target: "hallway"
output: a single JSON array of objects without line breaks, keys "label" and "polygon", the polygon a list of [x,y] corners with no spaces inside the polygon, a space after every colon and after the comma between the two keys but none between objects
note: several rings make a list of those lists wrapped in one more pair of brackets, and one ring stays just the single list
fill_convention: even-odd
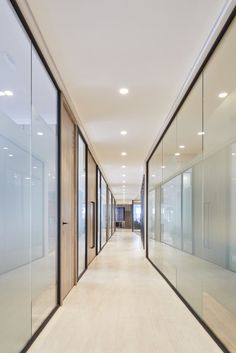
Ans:
[{"label": "hallway", "polygon": [[120,231],[115,233],[106,246],[89,267],[87,271],[65,300],[64,304],[56,313],[28,351],[31,353],[144,353],[216,353],[221,351],[204,329],[193,316],[168,285],[146,259],[141,243],[139,235],[126,231]]}]

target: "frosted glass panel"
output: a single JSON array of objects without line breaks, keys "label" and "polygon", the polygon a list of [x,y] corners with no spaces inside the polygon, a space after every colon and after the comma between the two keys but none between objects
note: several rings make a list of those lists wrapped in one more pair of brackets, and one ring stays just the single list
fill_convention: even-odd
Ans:
[{"label": "frosted glass panel", "polygon": [[101,245],[104,246],[107,240],[107,186],[105,181],[102,176],[101,181],[101,199],[102,197],[101,206]]},{"label": "frosted glass panel", "polygon": [[57,171],[57,142],[58,138],[57,133],[57,91],[36,52],[33,49],[32,54],[32,160],[32,176],[31,180],[32,190],[32,197],[31,201],[32,211],[32,233],[31,237],[32,253],[32,292],[32,331],[34,332],[56,306],[57,302],[57,228],[58,221],[57,206],[57,192],[58,188]]},{"label": "frosted glass panel", "polygon": [[101,174],[98,168],[97,170],[97,254],[101,249]]},{"label": "frosted glass panel", "polygon": [[21,351],[42,323],[57,304],[57,253],[58,220],[57,215],[58,202],[57,197],[58,154],[57,121],[57,90],[43,66],[9,1],[0,0],[0,33],[5,35],[0,35],[0,190],[0,338],[0,351],[6,353],[17,353]]},{"label": "frosted glass panel", "polygon": [[78,156],[78,210],[78,277],[84,272],[86,265],[86,146],[83,140],[79,134],[78,143],[78,147],[79,151]]},{"label": "frosted glass panel", "polygon": [[[24,31],[15,16],[8,1],[0,0],[0,89],[1,93],[0,98],[0,227],[0,352],[9,353],[19,353],[31,336],[31,289],[30,266],[30,209],[31,195],[30,180],[31,174],[30,163],[31,103],[31,44]],[[10,91],[11,95],[4,95],[4,91]]]},{"label": "frosted glass panel", "polygon": [[107,224],[108,230],[108,240],[111,236],[111,209],[112,205],[111,204],[111,193],[109,189],[108,192],[108,226]]},{"label": "frosted glass panel", "polygon": [[182,248],[181,217],[181,176],[179,175],[163,185],[161,188],[161,241],[177,248]]}]

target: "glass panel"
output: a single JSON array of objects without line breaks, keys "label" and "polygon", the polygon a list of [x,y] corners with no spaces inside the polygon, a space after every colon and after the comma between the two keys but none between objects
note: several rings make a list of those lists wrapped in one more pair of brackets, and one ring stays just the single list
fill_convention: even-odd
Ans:
[{"label": "glass panel", "polygon": [[32,191],[31,203],[32,207],[31,213],[32,217],[32,235],[31,239],[32,269],[32,328],[33,334],[40,325],[55,307],[57,303],[57,228],[58,221],[57,206],[58,203],[57,198],[58,183],[57,178],[57,161],[58,157],[57,144],[58,139],[57,132],[57,91],[36,52],[33,49],[32,54],[32,156],[32,175],[31,179]]},{"label": "glass panel", "polygon": [[176,119],[175,119],[170,126],[163,139],[163,163],[161,167],[163,171],[163,181],[165,181],[174,176],[177,172],[180,166],[179,158],[175,155],[178,148],[177,135],[177,128]]},{"label": "glass panel", "polygon": [[0,112],[0,223],[0,317],[0,351],[6,353],[16,353],[21,351],[31,336],[31,296],[30,263],[30,217],[31,189],[30,184],[31,172],[30,168],[31,160],[30,156],[31,148],[30,144],[31,122],[31,44],[29,40],[15,16],[11,7],[7,1],[1,0],[0,5]]},{"label": "glass panel", "polygon": [[86,146],[83,140],[79,134],[78,141],[78,150],[79,148],[78,155],[78,278],[82,274],[85,269],[86,265]]},{"label": "glass panel", "polygon": [[179,175],[164,184],[161,188],[161,241],[174,247],[181,249],[182,247],[181,218],[181,176]]},{"label": "glass panel", "polygon": [[[204,199],[204,220],[202,250],[202,257],[207,260],[204,270],[204,276],[202,286],[202,316],[232,352],[236,350],[236,333],[235,329],[236,317],[236,272],[236,246],[236,226],[235,222],[236,206],[235,202],[236,186],[236,118],[235,114],[236,106],[236,74],[235,70],[236,54],[236,20],[234,20],[204,71]],[[213,318],[209,311],[209,307],[218,312],[217,318]]]},{"label": "glass panel", "polygon": [[111,236],[111,193],[109,189],[108,192],[108,240]]},{"label": "glass panel", "polygon": [[101,174],[98,168],[97,170],[97,254],[101,249]]},{"label": "glass panel", "polygon": [[148,249],[149,257],[156,265],[158,260],[157,248],[159,241],[160,243],[161,223],[161,213],[160,192],[160,188],[162,180],[163,165],[162,162],[162,143],[160,143],[149,162],[149,171],[148,176],[149,174],[148,185]]},{"label": "glass panel", "polygon": [[192,217],[193,219],[192,210],[192,169],[190,169],[183,173],[182,186],[182,228],[183,246],[183,250],[192,253],[193,239],[193,222]]},{"label": "glass panel", "polygon": [[101,237],[102,235],[101,242],[101,246],[104,246],[107,240],[107,186],[105,181],[102,176],[101,179],[101,195],[102,199],[101,204],[101,230],[102,232]]},{"label": "glass panel", "polygon": [[133,230],[136,231],[140,231],[141,229],[141,203],[136,201],[136,202],[133,203]]}]

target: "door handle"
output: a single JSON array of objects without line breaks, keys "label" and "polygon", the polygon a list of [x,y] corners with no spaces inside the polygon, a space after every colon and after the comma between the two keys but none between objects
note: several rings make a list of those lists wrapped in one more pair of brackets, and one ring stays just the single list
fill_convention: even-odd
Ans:
[{"label": "door handle", "polygon": [[62,225],[64,225],[68,224],[68,222],[62,222]]}]

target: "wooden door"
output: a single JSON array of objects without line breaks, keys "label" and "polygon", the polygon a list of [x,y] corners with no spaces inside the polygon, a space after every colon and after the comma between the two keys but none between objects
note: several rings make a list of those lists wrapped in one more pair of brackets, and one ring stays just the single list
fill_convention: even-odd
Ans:
[{"label": "wooden door", "polygon": [[61,303],[71,289],[76,283],[75,263],[76,261],[76,184],[76,127],[71,117],[69,110],[64,102],[62,103],[61,116]]},{"label": "wooden door", "polygon": [[88,197],[87,203],[88,201],[87,216],[87,251],[87,258],[88,264],[95,258],[96,254],[96,164],[92,156],[88,150],[87,166],[88,180],[88,189],[87,193]]}]

